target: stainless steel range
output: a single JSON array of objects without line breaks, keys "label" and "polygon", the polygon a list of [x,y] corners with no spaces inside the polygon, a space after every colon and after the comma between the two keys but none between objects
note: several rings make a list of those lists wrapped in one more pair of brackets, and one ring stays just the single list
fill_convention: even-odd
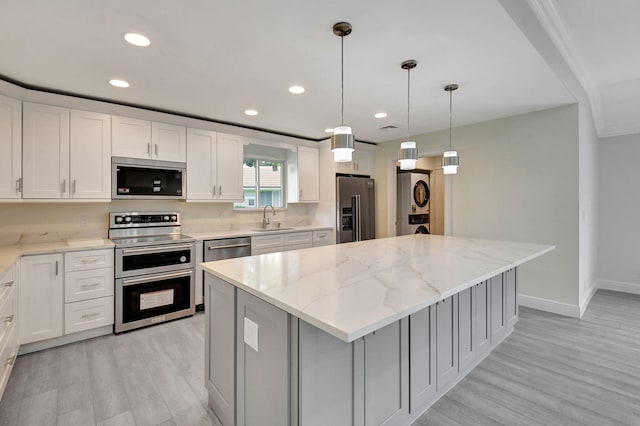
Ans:
[{"label": "stainless steel range", "polygon": [[195,311],[195,239],[180,234],[180,214],[176,212],[125,212],[110,214],[110,223],[109,238],[115,243],[115,321],[114,332],[118,333],[182,317],[193,315]]}]

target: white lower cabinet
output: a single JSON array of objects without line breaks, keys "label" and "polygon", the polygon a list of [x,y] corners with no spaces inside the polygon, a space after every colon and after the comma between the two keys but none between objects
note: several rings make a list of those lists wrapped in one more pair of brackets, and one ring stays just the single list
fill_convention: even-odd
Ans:
[{"label": "white lower cabinet", "polygon": [[4,274],[0,276],[0,400],[5,389],[15,361],[19,347],[18,343],[17,320],[17,292],[16,290],[18,278],[15,266],[11,266]]},{"label": "white lower cabinet", "polygon": [[284,234],[275,234],[270,235],[251,237],[251,254],[254,255],[264,254],[283,251],[284,249]]},{"label": "white lower cabinet", "polygon": [[251,254],[256,255],[293,250],[313,247],[313,235],[312,231],[305,231],[303,232],[295,232],[251,237]]},{"label": "white lower cabinet", "polygon": [[21,345],[61,336],[63,332],[63,254],[49,254],[43,255],[23,256],[20,261],[19,312],[19,338]]},{"label": "white lower cabinet", "polygon": [[330,245],[334,244],[335,240],[331,238],[332,236],[332,230],[319,230],[317,231],[313,231],[312,242],[312,246],[315,247]]},{"label": "white lower cabinet", "polygon": [[65,303],[65,334],[69,334],[109,325],[114,323],[114,296],[109,296],[96,299],[91,299],[77,302]]},{"label": "white lower cabinet", "polygon": [[20,344],[27,344],[55,338],[68,334],[113,324],[114,320],[114,287],[113,248],[103,250],[90,250],[44,255],[23,256],[20,261],[19,312]]},{"label": "white lower cabinet", "polygon": [[109,325],[114,324],[114,252],[111,248],[103,250],[91,250],[65,253],[65,276],[64,333],[69,334]]}]

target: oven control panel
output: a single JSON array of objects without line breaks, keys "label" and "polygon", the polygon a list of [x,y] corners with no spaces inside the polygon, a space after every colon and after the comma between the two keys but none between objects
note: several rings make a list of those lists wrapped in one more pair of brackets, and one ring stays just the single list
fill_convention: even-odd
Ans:
[{"label": "oven control panel", "polygon": [[127,212],[122,213],[110,213],[110,228],[143,227],[172,226],[180,225],[180,214],[176,212],[153,212],[149,213]]}]

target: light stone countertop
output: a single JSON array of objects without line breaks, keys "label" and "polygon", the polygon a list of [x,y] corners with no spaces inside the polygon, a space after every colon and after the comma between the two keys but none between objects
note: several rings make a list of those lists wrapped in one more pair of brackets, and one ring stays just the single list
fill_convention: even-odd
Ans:
[{"label": "light stone countertop", "polygon": [[185,232],[185,235],[200,240],[220,239],[225,238],[246,237],[278,234],[309,231],[331,230],[335,229],[330,226],[319,226],[307,225],[291,227],[287,227],[285,225],[284,229],[276,229],[268,231],[258,231],[254,229],[248,229],[226,230],[203,232]]},{"label": "light stone countertop", "polygon": [[555,249],[552,245],[535,244],[428,235],[419,234],[328,246],[202,263],[204,270],[317,327],[346,342],[350,342],[498,274],[527,262]]},{"label": "light stone countertop", "polygon": [[0,246],[0,274],[3,274],[20,256],[27,255],[47,254],[86,250],[106,249],[113,248],[114,244],[108,239],[100,238],[90,238],[86,239],[72,239],[53,242],[4,245]]}]

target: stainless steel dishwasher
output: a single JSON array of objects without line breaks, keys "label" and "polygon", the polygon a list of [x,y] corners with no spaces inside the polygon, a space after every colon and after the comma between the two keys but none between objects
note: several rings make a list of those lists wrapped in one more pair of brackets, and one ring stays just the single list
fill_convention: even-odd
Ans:
[{"label": "stainless steel dishwasher", "polygon": [[[229,238],[210,240],[205,240],[203,243],[203,258],[205,262],[227,259],[242,257],[251,255],[251,237],[238,237],[236,238]],[[204,306],[198,306],[198,310],[204,309]],[[202,291],[204,297],[204,285]]]}]

